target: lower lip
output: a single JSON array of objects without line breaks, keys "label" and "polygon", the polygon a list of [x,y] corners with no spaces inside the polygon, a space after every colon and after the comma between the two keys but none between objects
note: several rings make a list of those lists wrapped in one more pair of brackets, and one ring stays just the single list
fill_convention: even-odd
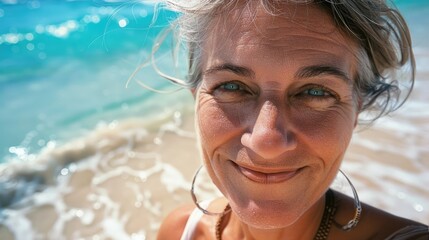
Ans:
[{"label": "lower lip", "polygon": [[292,178],[296,175],[298,174],[299,170],[293,171],[274,173],[264,173],[251,170],[237,165],[239,171],[247,178],[255,182],[266,184],[270,184],[283,182],[288,180]]}]

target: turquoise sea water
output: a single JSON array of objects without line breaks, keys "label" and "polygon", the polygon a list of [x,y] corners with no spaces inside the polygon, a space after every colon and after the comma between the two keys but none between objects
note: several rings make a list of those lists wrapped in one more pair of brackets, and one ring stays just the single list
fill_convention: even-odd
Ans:
[{"label": "turquoise sea water", "polygon": [[[48,144],[58,143],[81,134],[102,120],[107,122],[132,116],[141,118],[149,109],[132,109],[146,100],[154,94],[131,84],[130,88],[125,89],[125,83],[136,67],[147,59],[155,37],[174,17],[174,13],[162,11],[154,17],[154,5],[128,1],[119,2],[101,1],[3,1],[0,5],[0,106],[0,162],[18,158],[25,158],[37,152]],[[150,79],[151,86],[162,86],[167,84],[148,69],[141,78]]]}]

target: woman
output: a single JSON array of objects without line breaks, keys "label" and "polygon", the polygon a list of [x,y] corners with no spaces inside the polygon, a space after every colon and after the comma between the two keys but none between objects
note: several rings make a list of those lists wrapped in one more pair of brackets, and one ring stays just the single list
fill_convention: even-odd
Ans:
[{"label": "woman", "polygon": [[403,103],[398,86],[405,84],[404,79],[394,79],[395,71],[406,65],[411,67],[411,87],[414,80],[415,66],[408,29],[400,14],[382,1],[365,0],[327,1],[236,0],[230,1],[170,1],[171,6],[183,13],[179,21],[180,30],[190,49],[189,85],[196,100],[196,124],[203,163],[213,182],[223,194],[223,199],[200,203],[193,194],[196,205],[183,207],[171,213],[164,221],[159,231],[158,239],[388,239],[428,239],[428,228],[422,224],[398,217],[359,202],[357,195],[353,198],[328,189],[338,172],[353,131],[362,115],[375,119],[394,110]]}]

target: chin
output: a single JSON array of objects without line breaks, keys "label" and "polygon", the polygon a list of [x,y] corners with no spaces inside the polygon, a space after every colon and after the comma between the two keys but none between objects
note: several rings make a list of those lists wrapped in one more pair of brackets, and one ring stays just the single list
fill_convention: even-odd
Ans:
[{"label": "chin", "polygon": [[237,205],[234,211],[240,219],[244,223],[254,228],[263,229],[277,229],[287,227],[294,224],[300,217],[304,211],[299,211],[296,205],[293,209],[289,207],[284,203],[280,202],[272,202],[261,204],[249,203],[246,207],[242,208]]},{"label": "chin", "polygon": [[299,218],[299,216],[297,216],[293,217],[289,215],[287,216],[286,217],[284,213],[282,216],[275,216],[271,215],[267,216],[256,214],[252,216],[245,216],[245,214],[240,214],[239,217],[244,223],[254,228],[261,229],[269,230],[272,229],[279,229],[287,227],[293,225]]}]

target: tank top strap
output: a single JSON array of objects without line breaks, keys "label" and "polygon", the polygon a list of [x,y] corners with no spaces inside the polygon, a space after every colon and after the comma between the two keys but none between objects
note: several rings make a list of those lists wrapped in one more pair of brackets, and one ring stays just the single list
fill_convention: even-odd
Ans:
[{"label": "tank top strap", "polygon": [[[191,240],[194,234],[197,227],[198,223],[204,214],[200,209],[196,208],[195,208],[190,215],[187,222],[180,240]],[[204,209],[208,207],[211,201],[204,201],[199,204]]]}]

